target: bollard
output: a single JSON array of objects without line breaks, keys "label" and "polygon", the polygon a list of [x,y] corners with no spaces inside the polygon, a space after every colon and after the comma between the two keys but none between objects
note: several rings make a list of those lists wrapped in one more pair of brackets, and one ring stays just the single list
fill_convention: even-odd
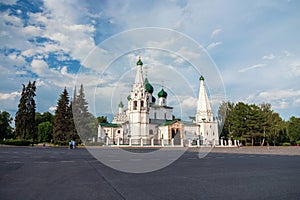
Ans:
[{"label": "bollard", "polygon": [[140,146],[143,146],[143,139],[141,137],[140,142]]},{"label": "bollard", "polygon": [[129,146],[132,146],[132,140],[133,139],[129,138]]}]

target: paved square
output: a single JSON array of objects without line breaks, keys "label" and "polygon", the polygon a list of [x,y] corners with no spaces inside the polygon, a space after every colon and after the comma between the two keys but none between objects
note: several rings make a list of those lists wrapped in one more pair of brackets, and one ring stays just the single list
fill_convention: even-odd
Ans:
[{"label": "paved square", "polygon": [[[8,147],[0,147],[0,194],[2,200],[9,199],[300,199],[299,183],[300,171],[300,156],[291,153],[298,154],[300,148],[270,149],[271,150],[253,148],[249,149],[224,149],[216,148],[203,159],[199,159],[195,149],[189,150],[179,159],[167,167],[151,173],[137,174],[124,173],[111,169],[92,157],[87,150],[83,148],[72,150],[64,148]],[[266,154],[265,151],[270,151],[274,154]]]}]

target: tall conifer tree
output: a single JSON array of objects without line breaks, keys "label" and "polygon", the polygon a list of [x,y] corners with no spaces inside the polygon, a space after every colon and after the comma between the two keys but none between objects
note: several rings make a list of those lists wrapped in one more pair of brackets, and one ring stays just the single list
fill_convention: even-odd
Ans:
[{"label": "tall conifer tree", "polygon": [[15,124],[16,130],[15,128],[16,135],[18,138],[27,139],[36,139],[37,135],[37,132],[35,124],[35,116],[36,104],[34,98],[37,95],[35,94],[36,90],[35,81],[31,83],[30,80],[26,88],[24,84],[23,85],[20,101],[18,106],[18,110],[16,114],[15,120]]},{"label": "tall conifer tree", "polygon": [[57,104],[57,108],[55,112],[54,123],[53,135],[54,143],[62,144],[66,144],[70,138],[70,128],[69,109],[69,97],[66,89],[65,87],[63,91],[61,94]]}]

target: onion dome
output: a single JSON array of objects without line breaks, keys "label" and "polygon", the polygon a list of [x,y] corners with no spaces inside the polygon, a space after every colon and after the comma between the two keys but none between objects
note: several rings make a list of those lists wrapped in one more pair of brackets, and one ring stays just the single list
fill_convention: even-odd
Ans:
[{"label": "onion dome", "polygon": [[149,82],[147,78],[146,78],[144,82],[145,84],[145,88],[148,93],[152,94],[154,90],[153,87]]},{"label": "onion dome", "polygon": [[128,101],[131,100],[131,95],[128,95],[127,98]]},{"label": "onion dome", "polygon": [[160,97],[167,98],[167,94],[164,90],[163,87],[159,93],[158,92],[158,97]]},{"label": "onion dome", "polygon": [[143,65],[143,63],[140,58],[139,59],[136,64],[139,65]]},{"label": "onion dome", "polygon": [[119,108],[123,108],[124,106],[121,100],[118,106]]},{"label": "onion dome", "polygon": [[199,79],[200,81],[204,81],[204,77],[201,75]]}]

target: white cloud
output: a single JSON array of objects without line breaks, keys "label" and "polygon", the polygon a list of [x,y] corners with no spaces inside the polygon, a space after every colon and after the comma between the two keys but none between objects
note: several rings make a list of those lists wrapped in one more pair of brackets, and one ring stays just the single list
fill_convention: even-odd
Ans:
[{"label": "white cloud", "polygon": [[[295,88],[299,83],[298,77],[300,73],[299,61],[295,59],[300,55],[295,42],[300,34],[297,25],[299,13],[296,9],[295,2],[286,5],[281,2],[265,2],[263,7],[258,7],[262,11],[257,13],[257,4],[252,2],[231,3],[225,2],[212,3],[208,1],[166,1],[154,4],[146,1],[138,4],[133,1],[118,3],[110,1],[104,4],[98,1],[88,2],[74,0],[68,1],[50,0],[44,2],[41,13],[31,13],[27,11],[28,16],[27,23],[18,16],[13,15],[9,12],[0,12],[0,43],[7,49],[16,49],[18,53],[11,53],[7,56],[2,54],[0,56],[2,73],[0,82],[4,88],[12,82],[15,87],[7,91],[14,91],[23,82],[27,82],[30,75],[27,71],[31,69],[39,76],[41,85],[55,88],[74,85],[75,75],[71,74],[72,66],[65,67],[66,63],[59,63],[50,69],[45,61],[50,53],[63,52],[57,61],[66,61],[65,57],[78,60],[84,65],[92,68],[101,72],[103,68],[102,63],[108,63],[115,56],[109,55],[106,60],[100,60],[98,55],[112,52],[96,49],[92,59],[85,63],[85,58],[96,46],[94,39],[99,43],[113,34],[133,28],[147,27],[158,27],[173,28],[182,32],[201,44],[209,44],[206,49],[210,50],[217,46],[222,44],[222,52],[211,51],[211,56],[219,66],[222,74],[225,78],[229,91],[235,91],[237,96],[246,96],[250,91],[254,93],[259,90],[270,91],[273,87],[288,88]],[[177,46],[176,53],[184,57],[195,52],[193,48],[180,48],[183,44],[178,42],[178,38],[169,37],[165,40],[159,40],[153,47],[164,47]],[[82,77],[84,83],[90,87],[99,84],[97,74],[87,74]],[[127,45],[129,50],[133,48],[132,44],[141,38],[132,37],[116,43],[115,47]],[[37,37],[48,38],[55,41],[37,44],[28,40]],[[148,57],[148,66],[159,66],[160,56],[154,58]],[[110,79],[103,81],[107,84],[121,76],[120,71],[115,70]],[[175,56],[172,64],[178,66],[185,63],[183,59]],[[164,69],[155,68],[153,75],[157,80],[165,78],[159,75],[158,70],[164,72]],[[177,71],[189,78],[188,69],[184,68]],[[283,100],[291,104],[291,99],[300,99],[294,96]],[[258,71],[263,73],[258,73],[255,69],[249,73],[240,74],[237,72],[250,72],[251,69],[263,68]],[[197,68],[206,67],[206,63],[201,63]],[[283,19],[280,11],[288,13]],[[279,22],[282,29],[274,29]],[[176,88],[183,89],[179,84],[175,83]],[[15,0],[9,0],[10,4],[16,4]],[[239,70],[234,66],[246,66]],[[271,13],[273,21],[267,18]],[[222,42],[216,40],[222,35]],[[135,61],[130,62],[131,66],[135,66]],[[256,101],[257,93],[251,100]],[[204,74],[211,69],[208,67],[207,71],[203,70]],[[215,81],[208,77],[207,81]],[[199,60],[196,54],[194,60]],[[26,63],[27,59],[34,61]],[[260,57],[263,61],[255,60]],[[255,72],[255,81],[252,80]],[[251,65],[256,62],[261,64]],[[127,68],[124,64],[121,68]],[[276,99],[277,103],[282,100]],[[144,37],[149,37],[146,33]],[[161,37],[157,35],[155,39]],[[48,105],[56,104],[52,102]],[[141,46],[146,44],[137,44]],[[145,56],[145,65],[147,64]]]},{"label": "white cloud", "polygon": [[286,99],[294,97],[300,97],[300,90],[294,90],[288,89],[290,90],[279,90],[267,91],[259,93],[257,97],[264,100],[277,100]]},{"label": "white cloud", "polygon": [[40,76],[43,76],[41,77],[48,75],[49,73],[48,65],[45,61],[41,60],[32,60],[31,65],[31,69],[32,71]]},{"label": "white cloud", "polygon": [[16,97],[20,96],[20,92],[14,91],[16,92],[6,93],[0,93],[0,99],[3,100],[14,100]]},{"label": "white cloud", "polygon": [[47,109],[51,112],[54,112],[56,110],[56,106],[51,106]]},{"label": "white cloud", "polygon": [[211,34],[211,38],[213,38],[220,34],[222,31],[222,29],[215,29]]},{"label": "white cloud", "polygon": [[196,113],[197,99],[197,98],[190,96],[185,96],[180,98],[181,99],[183,99],[180,105],[181,105],[182,109],[183,110],[190,109],[194,109]]},{"label": "white cloud", "polygon": [[213,42],[207,46],[207,49],[210,50],[217,46],[221,45],[223,43],[221,42]]},{"label": "white cloud", "polygon": [[300,63],[294,63],[290,65],[291,69],[290,72],[292,76],[299,76],[300,74]]},{"label": "white cloud", "polygon": [[266,55],[262,57],[262,59],[271,60],[275,59],[276,58],[274,54],[268,54],[270,55]]},{"label": "white cloud", "polygon": [[36,85],[37,87],[46,85],[44,81],[38,78],[36,81]]},{"label": "white cloud", "polygon": [[68,74],[67,71],[67,66],[63,66],[61,70],[61,74],[64,75]]},{"label": "white cloud", "polygon": [[257,64],[255,65],[241,69],[237,72],[246,72],[246,71],[254,69],[263,67],[267,65],[268,64]]},{"label": "white cloud", "polygon": [[275,108],[282,109],[288,108],[289,104],[289,103],[285,101],[283,101],[279,102],[279,103],[274,105],[273,107]]}]

